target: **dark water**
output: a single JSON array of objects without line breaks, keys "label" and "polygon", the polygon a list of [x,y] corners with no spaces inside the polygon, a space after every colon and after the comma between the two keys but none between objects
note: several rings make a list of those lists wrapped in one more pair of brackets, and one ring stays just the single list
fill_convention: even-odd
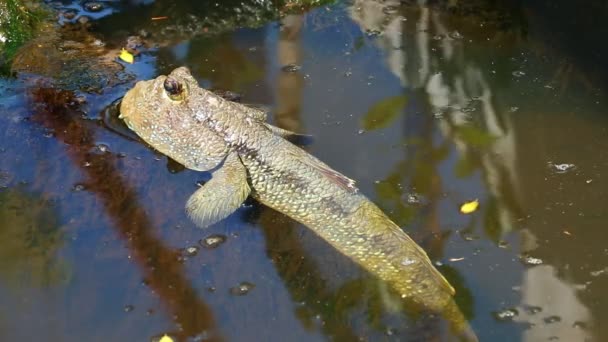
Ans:
[{"label": "dark water", "polygon": [[[567,31],[557,23],[567,8],[476,3],[451,9],[396,1],[357,1],[325,6],[270,22],[273,12],[262,12],[254,23],[241,19],[218,28],[187,15],[216,19],[210,8],[157,2],[142,8],[109,3],[88,29],[112,49],[128,36],[147,29],[150,43],[132,65],[124,64],[126,77],[93,92],[69,88],[25,74],[0,82],[0,341],[151,341],[167,333],[178,341],[323,341],[438,341],[452,338],[442,319],[420,318],[388,309],[379,283],[301,225],[252,201],[225,220],[203,231],[189,221],[182,207],[189,196],[210,175],[188,171],[131,137],[116,119],[115,101],[138,79],[146,79],[186,64],[204,86],[242,94],[242,102],[269,106],[275,125],[315,136],[307,150],[351,178],[426,250],[457,290],[456,299],[482,341],[603,341],[608,339],[608,248],[606,244],[608,217],[608,124],[604,65],[597,64],[606,53],[589,41],[587,26]],[[479,199],[479,209],[469,216],[458,212],[462,202]],[[168,19],[150,21],[150,17],[167,15]]]}]

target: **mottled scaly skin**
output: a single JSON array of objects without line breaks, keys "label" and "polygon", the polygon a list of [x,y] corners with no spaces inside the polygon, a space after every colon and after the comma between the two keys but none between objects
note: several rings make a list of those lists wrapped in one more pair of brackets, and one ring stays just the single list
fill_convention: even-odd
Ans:
[{"label": "mottled scaly skin", "polygon": [[[252,196],[262,203],[289,216],[305,225],[342,253],[379,278],[390,284],[406,301],[415,302],[417,306],[444,314],[456,330],[465,331],[468,324],[452,300],[454,290],[433,265],[423,250],[376,206],[354,187],[354,183],[303,150],[271,131],[258,115],[242,105],[226,101],[212,93],[200,88],[185,68],[178,68],[169,76],[187,85],[184,99],[178,104],[163,95],[162,85],[165,80],[164,75],[152,81],[140,82],[123,99],[121,115],[132,129],[152,146],[188,167],[199,170],[215,168],[219,163],[219,156],[235,152],[246,169]],[[198,148],[200,140],[208,141],[205,146]],[[201,166],[202,159],[207,165]]]}]

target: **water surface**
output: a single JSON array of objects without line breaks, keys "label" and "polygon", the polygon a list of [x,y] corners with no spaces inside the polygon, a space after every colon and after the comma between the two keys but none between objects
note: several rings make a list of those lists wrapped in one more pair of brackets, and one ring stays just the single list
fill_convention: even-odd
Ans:
[{"label": "water surface", "polygon": [[[156,2],[143,6],[125,5],[92,17],[88,31],[110,48],[119,47],[128,35],[147,33],[149,43],[131,65],[123,63],[125,77],[94,90],[25,74],[0,80],[0,304],[0,339],[8,341],[151,341],[167,333],[180,341],[317,341],[332,340],[409,341],[450,340],[450,333],[441,318],[420,318],[387,309],[380,284],[302,225],[251,200],[224,221],[201,231],[184,214],[184,201],[211,175],[185,170],[136,139],[116,120],[116,102],[137,80],[151,78],[184,64],[205,87],[239,93],[243,102],[267,106],[274,125],[315,136],[307,150],[349,177],[428,252],[429,256],[457,289],[456,299],[481,341],[608,340],[608,303],[604,290],[608,284],[608,250],[606,246],[608,147],[605,64],[595,67],[602,49],[586,54],[591,45],[577,29],[554,36],[555,22],[568,9],[476,3],[452,8],[395,1],[355,1],[323,6],[273,19],[275,11],[263,12],[255,22],[240,19],[215,27],[219,17],[235,18],[234,13],[187,6],[188,2]],[[460,204],[478,198],[480,208],[470,216],[459,213]],[[211,237],[224,242],[210,248],[204,239]]]}]

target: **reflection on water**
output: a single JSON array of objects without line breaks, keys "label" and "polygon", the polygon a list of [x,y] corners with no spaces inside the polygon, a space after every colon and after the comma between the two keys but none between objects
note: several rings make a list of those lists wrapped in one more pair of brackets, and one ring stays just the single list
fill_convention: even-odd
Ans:
[{"label": "reflection on water", "polygon": [[557,276],[556,271],[552,266],[542,265],[525,271],[521,285],[522,305],[517,308],[518,315],[515,320],[529,324],[530,328],[524,332],[522,340],[527,341],[534,341],[545,340],[557,337],[569,341],[587,341],[593,336],[583,328],[591,325],[591,316],[589,310],[577,297],[577,286]]},{"label": "reflection on water", "polygon": [[[605,243],[608,149],[604,97],[601,75],[589,75],[574,53],[561,45],[545,43],[547,19],[538,20],[538,5],[479,1],[355,1],[282,16],[274,23],[277,8],[252,5],[231,18],[236,3],[214,12],[213,6],[159,1],[124,5],[85,28],[110,45],[147,29],[146,44],[134,65],[125,65],[125,71],[141,79],[164,73],[179,65],[187,65],[206,88],[238,92],[243,102],[270,107],[269,119],[280,127],[315,136],[314,143],[305,148],[351,178],[424,248],[457,290],[456,300],[482,341],[606,340],[608,258]],[[65,341],[150,340],[167,332],[180,341],[227,340],[339,340],[450,340],[450,334],[441,318],[416,316],[396,308],[385,287],[306,229],[282,215],[251,201],[229,218],[204,231],[197,230],[182,211],[185,200],[209,175],[165,167],[165,158],[132,139],[113,119],[116,100],[133,81],[85,95],[62,90],[62,84],[22,78],[0,82],[0,238],[0,304],[12,311],[0,311],[0,339]],[[460,203],[479,198],[480,208],[470,216],[458,213]],[[209,236],[222,236],[226,241],[214,249],[198,242]],[[253,284],[243,296],[230,291],[238,284]],[[151,21],[149,17],[162,15],[170,19]]]},{"label": "reflection on water", "polygon": [[19,293],[19,288],[44,287],[52,286],[67,280],[68,269],[67,265],[56,259],[63,243],[63,236],[57,224],[58,220],[52,204],[47,200],[36,195],[28,193],[23,187],[6,190],[0,193],[0,241],[3,245],[0,249],[0,272],[2,276],[4,289]]}]

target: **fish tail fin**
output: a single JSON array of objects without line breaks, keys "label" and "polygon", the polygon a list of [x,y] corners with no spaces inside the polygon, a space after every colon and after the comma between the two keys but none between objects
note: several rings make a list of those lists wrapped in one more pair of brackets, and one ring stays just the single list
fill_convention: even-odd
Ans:
[{"label": "fish tail fin", "polygon": [[449,322],[450,328],[453,334],[457,337],[459,342],[478,342],[479,340],[476,334],[470,325],[468,321],[454,300],[451,300],[445,308],[443,312],[443,317]]}]

